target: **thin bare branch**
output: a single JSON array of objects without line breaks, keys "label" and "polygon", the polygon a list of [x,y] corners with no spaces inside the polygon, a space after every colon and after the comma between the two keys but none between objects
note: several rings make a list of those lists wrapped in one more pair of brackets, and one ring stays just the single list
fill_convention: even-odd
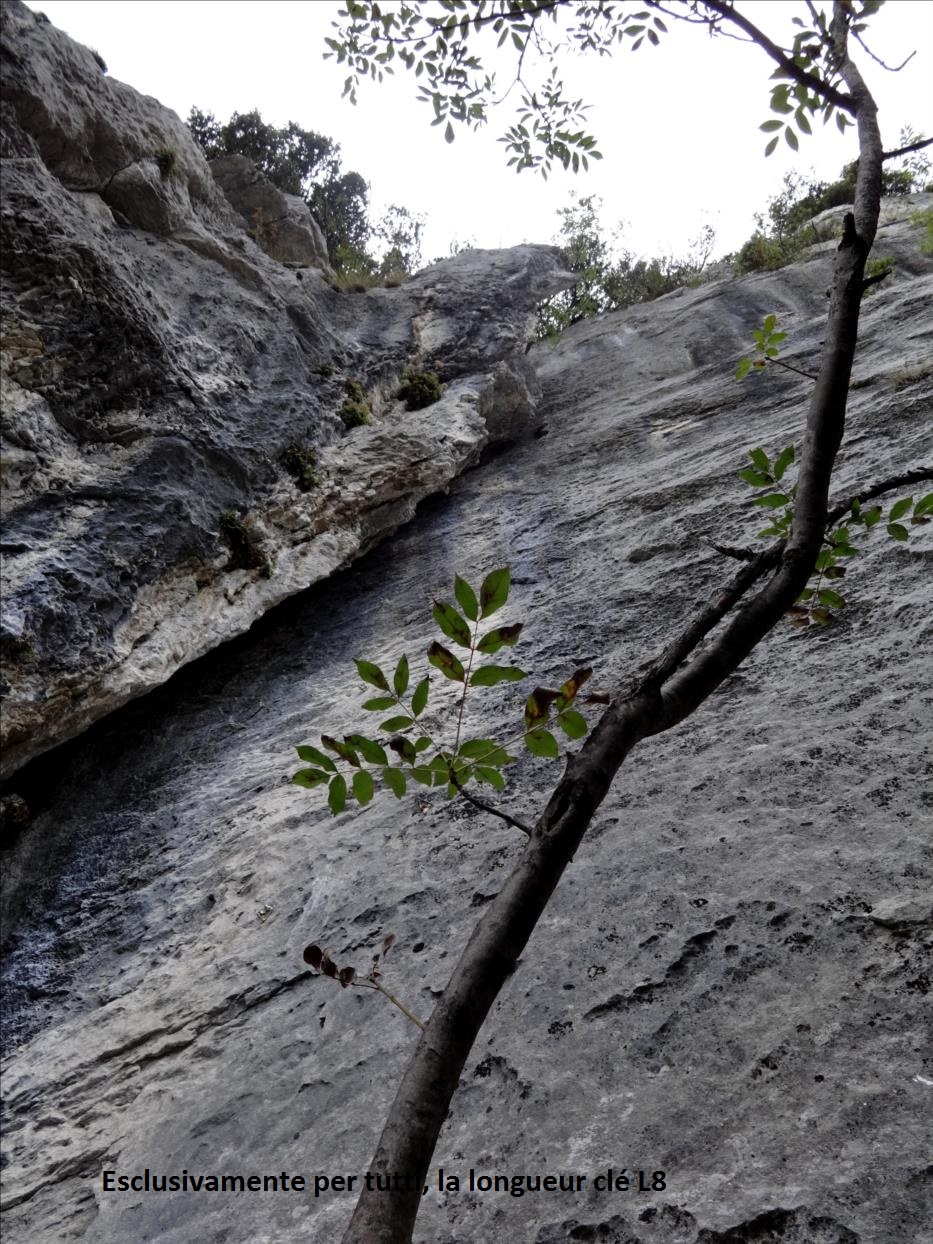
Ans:
[{"label": "thin bare branch", "polygon": [[858,32],[852,31],[854,37],[866,54],[882,68],[889,72],[900,72],[910,61],[916,54],[916,50],[912,51],[900,65],[896,66],[891,66],[887,64],[870,49],[863,40]]},{"label": "thin bare branch", "polygon": [[478,808],[501,819],[509,825],[520,830],[529,837],[531,837],[531,828],[518,819],[474,795],[455,782],[460,793],[466,800]]},{"label": "thin bare branch", "polygon": [[933,138],[921,139],[898,149],[888,152],[882,152],[882,160],[886,160],[899,157],[925,148],[933,145]]}]

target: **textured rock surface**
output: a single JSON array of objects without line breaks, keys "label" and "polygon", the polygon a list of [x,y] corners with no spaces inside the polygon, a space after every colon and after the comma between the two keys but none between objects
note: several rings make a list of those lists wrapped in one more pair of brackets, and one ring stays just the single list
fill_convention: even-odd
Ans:
[{"label": "textured rock surface", "polygon": [[[411,1026],[379,999],[305,974],[300,950],[315,939],[362,968],[389,931],[400,938],[387,966],[389,985],[426,1016],[483,906],[499,887],[521,843],[498,823],[432,795],[399,803],[387,796],[334,822],[316,797],[289,785],[294,744],[358,725],[362,695],[351,658],[418,659],[434,633],[428,606],[459,570],[471,578],[508,561],[515,577],[509,620],[527,621],[518,659],[546,684],[581,662],[609,689],[655,652],[729,570],[703,540],[743,543],[761,525],[735,477],[751,445],[776,450],[800,434],[808,384],[776,371],[739,386],[730,377],[753,324],[774,310],[790,333],[786,358],[806,368],[820,344],[829,255],[778,272],[686,291],[579,328],[527,356],[544,431],[461,476],[389,540],[18,777],[36,819],[5,854],[4,1237],[17,1244],[337,1241],[353,1207],[348,1195],[102,1192],[100,1172],[352,1174],[365,1169],[413,1038]],[[586,1173],[580,1194],[427,1193],[415,1236],[424,1244],[484,1244],[509,1237],[539,1244],[927,1244],[933,1219],[931,993],[931,537],[927,526],[900,547],[876,532],[845,580],[849,606],[825,633],[779,628],[693,720],[637,749],[627,762],[470,1058],[434,1161],[449,1173]],[[379,447],[379,489],[356,482],[360,447],[394,442],[389,404],[374,428],[339,438],[331,401],[319,415],[306,369],[357,341],[353,364],[378,399],[405,349],[450,360],[444,472],[459,469],[482,439],[457,430],[493,408],[505,435],[528,407],[513,366],[488,364],[498,338],[506,359],[521,337],[503,290],[542,291],[554,269],[544,249],[459,260],[461,310],[446,304],[450,268],[358,302],[318,290],[320,320],[261,252],[205,228],[165,240],[127,229],[94,245],[99,281],[80,302],[154,352],[210,260],[234,305],[210,301],[193,314],[182,379],[217,413],[212,442],[175,392],[155,404],[153,444],[107,395],[138,380],[117,347],[68,372],[47,349],[79,320],[67,281],[89,279],[72,240],[110,229],[94,192],[76,199],[22,152],[12,209],[35,223],[36,287],[59,290],[59,320],[39,323],[44,297],[11,334],[16,358],[36,368],[12,413],[33,439],[8,461],[19,543],[52,530],[43,507],[63,479],[60,543],[16,556],[76,577],[90,603],[85,651],[94,654],[114,593],[80,558],[102,509],[118,556],[120,523],[147,512],[156,551],[180,524],[197,532],[196,489],[236,506],[251,487],[247,435],[277,391],[289,439],[309,420],[350,481],[324,489],[330,506],[364,513],[372,495],[410,515],[409,477],[435,461],[392,468]],[[838,490],[931,459],[933,277],[904,204],[891,208],[876,249],[898,259],[896,275],[866,301]],[[505,803],[531,818],[557,771],[531,759],[518,766]],[[596,1193],[591,1178],[607,1167],[667,1172],[663,1192]],[[129,286],[153,277],[172,249],[171,286],[142,332]],[[162,512],[134,486],[130,454],[164,454]],[[130,424],[126,444],[87,438],[115,409]],[[506,731],[517,715],[513,697],[490,692],[491,724]],[[179,590],[176,631],[210,629]],[[266,590],[275,583],[240,570],[230,593]],[[386,525],[357,521],[347,557]],[[283,306],[306,334],[278,342]],[[269,359],[238,326],[264,329]],[[56,244],[42,213],[65,213]],[[73,613],[59,633],[78,647]],[[168,384],[164,361],[143,384]]]},{"label": "textured rock surface", "polygon": [[[359,294],[334,290],[319,271],[292,270],[263,253],[215,185],[204,158],[176,114],[102,75],[93,56],[14,0],[4,10],[3,43],[5,152],[2,211],[4,271],[2,352],[5,543],[4,645],[7,658],[3,729],[5,773],[164,679],[188,661],[244,630],[270,606],[335,570],[410,517],[419,501],[442,488],[523,412],[527,429],[533,412],[522,351],[534,302],[566,283],[557,252],[548,246],[462,254],[396,289]],[[406,365],[436,369],[448,387],[439,403],[412,416],[391,396]],[[373,425],[347,432],[338,414],[351,378],[363,384],[376,415]],[[287,450],[316,455],[316,486],[302,492],[282,461]],[[231,545],[228,514],[241,518],[250,534],[250,556]],[[295,259],[300,220],[263,220],[264,235],[290,221],[288,259]]]},{"label": "textured rock surface", "polygon": [[[742,543],[761,525],[735,477],[750,445],[776,450],[800,434],[808,384],[777,371],[740,386],[731,375],[752,323],[775,310],[790,333],[787,358],[806,367],[820,343],[828,256],[777,272],[688,291],[573,329],[558,347],[533,349],[547,436],[516,446],[461,478],[383,547],[279,609],[256,627],[21,776],[38,818],[9,856],[6,982],[13,1049],[6,1060],[6,1237],[17,1243],[337,1240],[353,1206],[351,1196],[103,1193],[99,1171],[352,1173],[364,1170],[413,1038],[410,1026],[379,999],[303,973],[301,947],[318,939],[361,968],[387,932],[399,937],[389,984],[426,1015],[482,907],[500,885],[521,842],[473,809],[380,796],[368,810],[333,821],[316,797],[287,784],[292,744],[357,726],[362,695],[350,659],[416,657],[434,636],[427,605],[452,579],[510,561],[515,581],[509,618],[527,620],[520,661],[546,683],[583,661],[611,688],[655,651],[728,570],[703,539]],[[637,749],[623,770],[471,1056],[435,1159],[448,1173],[599,1172],[606,1167],[667,1172],[664,1192],[531,1194],[427,1193],[415,1238],[428,1244],[482,1244],[509,1236],[545,1244],[577,1239],[629,1244],[894,1244],[929,1240],[932,1052],[930,1046],[933,852],[930,843],[930,528],[899,547],[877,532],[846,580],[849,607],[825,633],[781,627],[693,720]],[[929,459],[933,278],[904,205],[882,230],[878,251],[898,256],[896,277],[867,300],[838,489]],[[522,762],[506,803],[530,817],[556,772],[541,761]],[[493,722],[506,730],[516,708],[491,694]]]},{"label": "textured rock surface", "polygon": [[272,257],[280,261],[329,268],[327,249],[323,234],[304,200],[297,196],[283,193],[261,174],[254,164],[244,156],[232,155],[210,160],[211,173],[230,204],[240,215],[254,240]]}]

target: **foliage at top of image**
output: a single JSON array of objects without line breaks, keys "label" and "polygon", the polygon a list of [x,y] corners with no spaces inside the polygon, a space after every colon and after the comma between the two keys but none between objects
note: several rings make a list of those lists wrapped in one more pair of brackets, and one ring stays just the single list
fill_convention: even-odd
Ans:
[{"label": "foliage at top of image", "polygon": [[[522,59],[514,85],[520,89],[516,120],[500,138],[517,173],[530,168],[547,177],[555,165],[577,172],[601,157],[595,136],[586,132],[588,104],[566,96],[558,67],[568,51],[609,53],[623,46],[634,53],[646,42],[657,49],[669,29],[657,9],[627,10],[592,0],[578,0],[574,5],[500,2],[467,4],[467,0],[439,0],[438,6],[410,2],[391,12],[372,0],[348,0],[334,25],[336,37],[326,39],[328,55],[349,69],[343,92],[355,104],[361,78],[379,82],[394,71],[395,58],[421,79],[417,97],[433,110],[432,126],[443,126],[445,141],[454,142],[457,124],[476,130],[487,124],[491,108],[500,100],[494,77],[475,48],[477,37],[487,29],[498,37],[497,47],[509,42]],[[775,115],[760,126],[771,135],[764,152],[770,156],[782,135],[793,151],[799,148],[799,135],[811,135],[813,119],[834,120],[841,132],[852,125],[850,100],[843,90],[840,66],[828,63],[824,52],[832,39],[831,22],[811,4],[809,24],[795,15],[796,34],[772,75],[770,107]],[[882,0],[865,0],[852,6],[853,30],[857,36],[881,6]],[[755,28],[727,5],[734,24],[748,36]],[[695,18],[721,28],[725,14]],[[526,59],[541,69],[536,83],[526,68]],[[681,15],[661,9],[667,17]]]},{"label": "foliage at top of image", "polygon": [[369,187],[359,172],[343,172],[340,146],[329,138],[291,122],[279,128],[264,121],[257,109],[246,113],[234,112],[228,122],[220,124],[214,116],[193,106],[186,123],[208,159],[237,154],[249,158],[280,191],[303,197],[323,231],[332,268],[346,281],[371,285],[408,275],[421,265],[421,239],[425,218],[407,208],[392,204],[374,224],[369,219]]}]

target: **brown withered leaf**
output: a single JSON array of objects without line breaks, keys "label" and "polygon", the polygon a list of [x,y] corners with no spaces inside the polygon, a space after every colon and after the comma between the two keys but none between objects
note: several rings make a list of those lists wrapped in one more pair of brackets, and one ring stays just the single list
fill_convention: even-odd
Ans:
[{"label": "brown withered leaf", "polygon": [[384,957],[395,943],[397,937],[393,934],[389,934],[384,938],[382,953]]},{"label": "brown withered leaf", "polygon": [[322,948],[315,944],[310,944],[304,949],[303,956],[304,961],[315,971],[320,971],[323,954]]},{"label": "brown withered leaf", "polygon": [[581,687],[588,681],[592,674],[592,668],[581,668],[576,670],[569,680],[562,684],[559,694],[561,699],[560,709],[566,707],[573,702]]},{"label": "brown withered leaf", "polygon": [[347,987],[354,981],[356,974],[356,970],[351,966],[345,966],[339,970],[337,978],[343,988]]},{"label": "brown withered leaf", "polygon": [[321,963],[321,971],[325,974],[332,978],[336,978],[338,973],[337,967],[330,954],[330,948],[326,948],[323,952]]},{"label": "brown withered leaf", "polygon": [[540,687],[536,687],[526,701],[524,720],[527,729],[532,729],[548,719],[550,707],[561,693],[557,691]]}]

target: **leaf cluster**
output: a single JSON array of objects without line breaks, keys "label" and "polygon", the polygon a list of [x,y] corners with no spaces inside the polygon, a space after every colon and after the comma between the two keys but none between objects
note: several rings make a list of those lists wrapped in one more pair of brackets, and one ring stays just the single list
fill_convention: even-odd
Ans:
[{"label": "leaf cluster", "polygon": [[[860,550],[852,541],[851,529],[861,527],[867,533],[882,521],[884,512],[879,503],[864,507],[854,498],[844,519],[827,531],[809,583],[789,612],[791,621],[799,625],[826,625],[832,620],[833,612],[846,606],[846,599],[837,589],[826,584],[846,577],[847,566],[842,562],[859,554]],[[752,465],[741,470],[738,475],[745,483],[760,491],[752,503],[772,511],[769,525],[757,534],[787,539],[791,531],[796,484],[776,491],[786,472],[795,462],[794,445],[787,445],[773,462],[761,447],[748,451]],[[907,542],[910,532],[902,519],[914,526],[927,524],[933,514],[933,492],[916,500],[911,496],[901,498],[891,506],[885,525],[886,533],[897,542]]]},{"label": "leaf cluster", "polygon": [[768,362],[778,359],[781,345],[788,335],[777,329],[777,316],[769,313],[765,318],[761,328],[753,331],[753,339],[755,343],[755,355],[741,358],[736,371],[736,378],[740,380],[746,377],[751,370],[759,371],[764,369]]},{"label": "leaf cluster", "polygon": [[[407,654],[399,659],[391,676],[375,662],[360,658],[355,663],[360,680],[378,693],[363,702],[362,710],[384,716],[375,732],[352,732],[338,739],[322,733],[319,746],[301,745],[296,750],[307,766],[292,776],[293,783],[310,789],[327,786],[329,807],[336,816],[352,797],[362,808],[372,800],[377,779],[400,800],[412,784],[445,788],[449,799],[461,795],[472,781],[486,784],[501,792],[506,787],[503,769],[517,759],[510,749],[514,739],[504,743],[485,733],[464,737],[464,710],[468,692],[523,680],[527,672],[515,665],[486,660],[517,644],[525,624],[484,625],[507,603],[511,581],[508,566],[485,575],[478,593],[459,574],[454,581],[454,601],[436,600],[431,613],[447,644],[435,639],[426,650],[428,664],[459,689],[453,740],[445,745],[436,740],[425,718],[432,686],[428,675],[413,684]],[[586,734],[587,722],[574,705],[579,691],[590,676],[590,669],[577,670],[558,690],[536,687],[525,704],[523,729],[516,735],[533,755],[556,759],[560,748],[548,725],[556,725],[570,741]]]},{"label": "leaf cluster", "polygon": [[[560,50],[568,46],[605,55],[624,42],[634,51],[646,40],[655,47],[667,29],[662,18],[646,9],[628,12],[603,0],[582,0],[570,6],[558,0],[441,0],[430,5],[412,0],[390,11],[376,1],[348,0],[335,25],[335,37],[327,38],[328,54],[349,69],[343,92],[355,104],[361,78],[380,82],[399,62],[419,80],[418,97],[433,110],[433,126],[442,127],[446,142],[453,142],[457,123],[476,129],[487,122],[489,109],[505,96],[496,96],[496,80],[474,48],[479,35],[488,29],[496,38],[497,49],[508,44],[517,56],[516,75],[505,95],[518,84],[521,93],[516,123],[500,138],[509,152],[508,163],[518,171],[530,167],[547,176],[555,163],[576,172],[602,156],[583,124],[587,107],[582,100],[569,100],[554,66]],[[528,86],[523,75],[529,51],[551,67],[541,85]],[[556,28],[559,10],[566,18],[560,42],[551,42],[543,27]]]}]

